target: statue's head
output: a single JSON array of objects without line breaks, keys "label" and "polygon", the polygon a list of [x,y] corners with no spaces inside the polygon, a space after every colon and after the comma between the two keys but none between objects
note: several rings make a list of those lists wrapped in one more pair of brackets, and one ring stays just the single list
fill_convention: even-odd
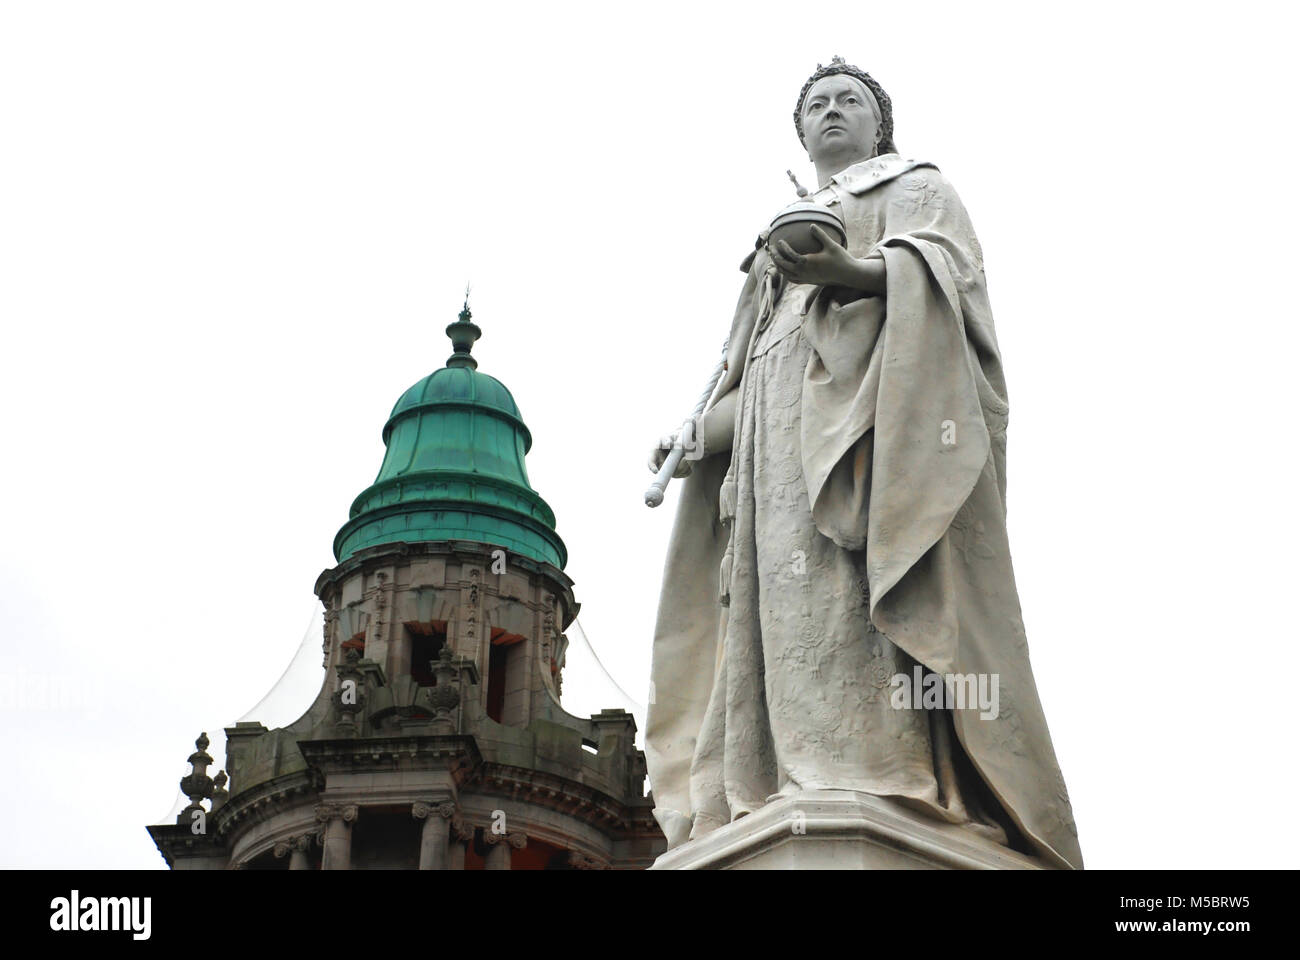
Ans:
[{"label": "statue's head", "polygon": [[826,66],[820,66],[802,87],[794,115],[796,128],[801,141],[815,162],[821,157],[845,155],[871,156],[894,152],[892,104],[882,87],[867,73],[837,56]]}]

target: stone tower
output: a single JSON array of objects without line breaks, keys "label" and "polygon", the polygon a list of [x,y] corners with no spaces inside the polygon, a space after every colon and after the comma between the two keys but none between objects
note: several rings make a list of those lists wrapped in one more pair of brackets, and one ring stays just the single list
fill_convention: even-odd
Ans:
[{"label": "stone tower", "polygon": [[402,394],[382,432],[387,451],[375,482],[357,497],[333,545],[338,565],[321,573],[314,588],[324,607],[324,686],[300,719],[282,729],[244,722],[227,729],[226,771],[209,778],[206,734],[200,737],[182,788],[191,801],[174,824],[148,827],[163,857],[173,869],[508,869],[645,868],[665,849],[645,792],[645,760],[634,744],[635,721],[621,709],[582,718],[566,713],[559,700],[568,628],[578,611],[553,513],[529,483],[524,461],[532,439],[509,389],[479,370],[470,349],[481,334],[467,307],[446,330],[455,350],[447,363]]}]

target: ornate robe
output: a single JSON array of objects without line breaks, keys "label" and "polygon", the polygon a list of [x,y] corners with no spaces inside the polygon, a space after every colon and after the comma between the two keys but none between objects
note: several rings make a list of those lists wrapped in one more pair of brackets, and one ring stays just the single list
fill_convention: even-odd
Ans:
[{"label": "ornate robe", "polygon": [[[700,459],[683,485],[666,567],[654,645],[645,753],[659,821],[671,837],[689,821],[695,837],[760,807],[774,794],[839,787],[892,797],[1004,841],[1012,830],[1052,866],[1083,866],[1070,806],[1034,684],[1011,565],[1005,525],[1005,388],[977,239],[956,193],[933,165],[890,154],[850,166],[816,195],[843,215],[851,254],[884,258],[888,286],[885,298],[783,282],[762,248],[751,259],[731,331],[727,369],[708,406],[737,390],[733,450]],[[896,709],[891,678],[919,671],[997,679],[997,715],[975,703],[942,710]]]}]

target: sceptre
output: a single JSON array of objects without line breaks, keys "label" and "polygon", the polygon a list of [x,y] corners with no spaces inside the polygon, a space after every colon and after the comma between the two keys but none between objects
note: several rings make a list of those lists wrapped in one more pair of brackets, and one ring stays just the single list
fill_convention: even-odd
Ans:
[{"label": "sceptre", "polygon": [[726,368],[729,340],[723,343],[722,355],[713,371],[707,386],[691,414],[683,423],[677,434],[673,444],[655,478],[644,497],[646,505],[651,508],[656,507],[663,502],[665,489],[671,480],[685,453],[683,437],[689,435],[691,444],[696,442],[693,433],[694,426],[712,395]]},{"label": "sceptre", "polygon": [[[785,172],[794,186],[799,199],[776,215],[764,237],[764,242],[783,240],[788,243],[800,254],[810,254],[822,249],[822,243],[810,229],[814,223],[830,233],[842,245],[846,244],[847,236],[842,220],[838,214],[809,197],[809,193],[790,169]],[[684,423],[645,497],[646,506],[655,507],[663,503],[664,493],[686,451],[682,438],[692,430],[726,368],[728,341],[723,344],[722,356],[714,370],[708,385],[691,415]],[[694,436],[690,433],[690,443],[696,442]]]}]

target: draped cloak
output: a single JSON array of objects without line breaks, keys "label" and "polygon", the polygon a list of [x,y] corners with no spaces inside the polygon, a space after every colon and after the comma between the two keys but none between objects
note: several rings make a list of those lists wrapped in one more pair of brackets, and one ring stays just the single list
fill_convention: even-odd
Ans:
[{"label": "draped cloak", "polygon": [[[933,164],[888,154],[847,167],[814,195],[844,216],[854,257],[882,257],[887,275],[884,299],[826,287],[812,291],[802,311],[802,333],[811,349],[803,379],[799,433],[803,480],[816,530],[841,548],[864,555],[871,625],[916,662],[939,674],[997,676],[999,704],[996,717],[973,704],[950,711],[958,742],[993,796],[1042,859],[1052,867],[1083,867],[1071,807],[1033,679],[1006,534],[1006,389],[985,284],[981,249],[958,195]],[[730,452],[705,455],[683,481],[667,557],[654,639],[645,750],[657,819],[670,838],[683,836],[692,819],[691,768],[727,632],[726,553],[735,494]],[[767,252],[761,248],[745,262],[747,274],[731,327],[726,370],[706,407],[706,413],[741,382],[761,312],[770,310],[774,294]]]}]

